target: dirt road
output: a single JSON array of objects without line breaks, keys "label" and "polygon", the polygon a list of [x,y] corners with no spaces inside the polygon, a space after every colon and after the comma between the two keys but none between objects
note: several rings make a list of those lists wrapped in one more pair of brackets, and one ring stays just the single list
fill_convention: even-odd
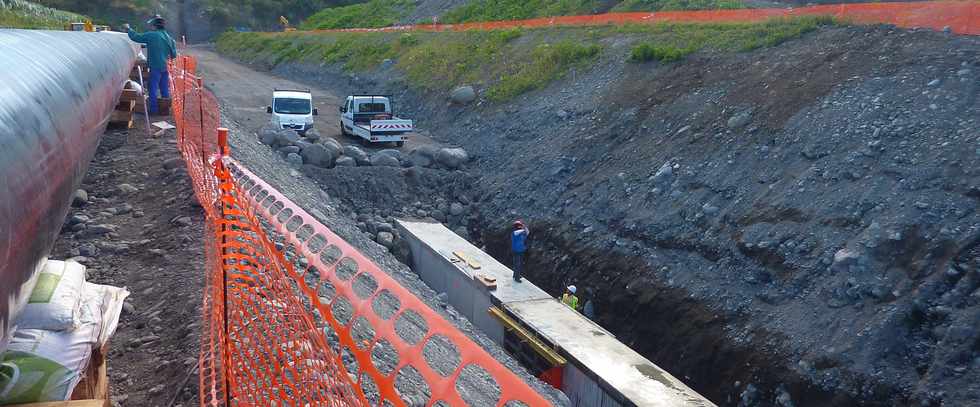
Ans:
[{"label": "dirt road", "polygon": [[331,136],[339,131],[336,125],[339,121],[338,107],[342,99],[322,89],[316,88],[277,77],[228,60],[204,48],[189,48],[188,53],[199,59],[198,70],[206,80],[206,85],[212,90],[236,121],[252,130],[256,130],[269,120],[266,110],[271,101],[273,89],[309,89],[314,97],[314,103],[320,114],[316,119],[316,125],[324,136]]},{"label": "dirt road", "polygon": [[[254,133],[269,121],[270,117],[266,112],[266,106],[270,105],[273,89],[309,89],[312,93],[315,106],[320,113],[315,119],[316,127],[323,137],[331,137],[345,145],[356,140],[341,136],[339,129],[340,116],[338,109],[346,95],[335,95],[324,89],[281,78],[229,60],[204,47],[191,47],[187,52],[198,59],[198,71],[205,79],[205,84],[219,99],[227,114],[248,131]],[[433,143],[431,139],[422,135],[412,135],[402,150],[409,151],[417,145]],[[369,150],[391,148],[390,144],[366,148]]]}]

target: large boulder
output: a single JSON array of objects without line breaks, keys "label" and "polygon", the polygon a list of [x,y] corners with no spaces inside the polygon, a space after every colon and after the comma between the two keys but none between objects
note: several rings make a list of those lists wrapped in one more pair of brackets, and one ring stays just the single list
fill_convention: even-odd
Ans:
[{"label": "large boulder", "polygon": [[333,166],[338,156],[335,151],[333,151],[321,144],[312,144],[307,146],[299,153],[302,159],[305,164],[312,165],[325,168],[329,168]]},{"label": "large boulder", "polygon": [[293,153],[289,153],[286,157],[286,161],[292,166],[297,168],[302,166],[303,164],[303,159],[300,155]]},{"label": "large boulder", "polygon": [[288,129],[285,129],[277,131],[275,139],[272,146],[275,148],[279,148],[296,144],[300,139],[299,135],[293,130]]},{"label": "large boulder", "polygon": [[319,132],[316,128],[312,128],[305,131],[304,137],[309,141],[314,143],[318,141],[322,138]]},{"label": "large boulder", "polygon": [[420,146],[408,152],[408,159],[415,165],[421,167],[431,167],[436,160],[436,158],[438,151],[435,147],[429,146]]},{"label": "large boulder", "polygon": [[462,105],[471,103],[476,100],[477,96],[475,89],[471,86],[461,86],[454,89],[451,94],[450,98],[453,103]]},{"label": "large boulder", "polygon": [[372,166],[396,167],[400,167],[401,164],[398,159],[390,155],[377,153],[372,156],[370,160]]},{"label": "large boulder", "polygon": [[343,154],[344,147],[337,141],[333,139],[329,138],[324,140],[322,144],[326,148],[333,154],[338,157]]},{"label": "large boulder", "polygon": [[271,146],[275,143],[276,139],[277,139],[279,130],[271,125],[267,125],[260,129],[258,135],[259,137],[259,141],[263,144]]},{"label": "large boulder", "polygon": [[386,155],[390,156],[394,158],[400,162],[403,160],[403,155],[401,151],[393,149],[385,149],[377,152],[376,155]]},{"label": "large boulder", "polygon": [[283,147],[278,150],[279,152],[284,154],[295,153],[300,153],[302,147],[294,145],[290,145],[292,146],[287,146]]},{"label": "large boulder", "polygon": [[457,169],[462,167],[469,159],[467,152],[461,148],[442,148],[438,153],[436,158],[438,163],[450,169]]},{"label": "large boulder", "polygon": [[348,156],[342,156],[336,160],[335,165],[338,167],[356,167],[357,165],[356,161],[352,158]]},{"label": "large boulder", "polygon": [[355,146],[349,145],[343,147],[343,155],[353,158],[358,165],[370,165],[370,160],[368,154],[361,149]]}]

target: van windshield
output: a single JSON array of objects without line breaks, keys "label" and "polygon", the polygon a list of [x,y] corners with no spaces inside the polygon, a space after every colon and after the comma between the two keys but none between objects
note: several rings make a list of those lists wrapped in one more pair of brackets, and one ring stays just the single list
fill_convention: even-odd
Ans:
[{"label": "van windshield", "polygon": [[301,115],[310,114],[312,110],[311,101],[306,99],[284,98],[277,98],[275,101],[274,111],[279,114],[292,114]]}]

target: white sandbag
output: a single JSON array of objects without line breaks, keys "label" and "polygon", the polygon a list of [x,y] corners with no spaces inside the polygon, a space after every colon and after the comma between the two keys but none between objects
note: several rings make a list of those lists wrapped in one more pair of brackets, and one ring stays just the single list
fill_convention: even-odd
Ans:
[{"label": "white sandbag", "polygon": [[97,336],[98,324],[84,324],[71,331],[52,331],[33,329],[20,329],[15,332],[12,340],[0,363],[0,405],[67,400],[81,379],[91,357]]},{"label": "white sandbag", "polygon": [[77,325],[80,311],[85,280],[85,266],[75,262],[67,262],[48,260],[38,278],[27,304],[15,323],[20,329],[69,330],[75,329]]},{"label": "white sandbag", "polygon": [[125,288],[95,284],[85,282],[84,306],[82,310],[81,320],[83,324],[97,324],[98,328],[94,333],[95,348],[100,348],[105,345],[117,329],[124,301],[131,293]]},{"label": "white sandbag", "polygon": [[8,351],[0,356],[0,405],[9,404],[67,400],[82,378],[91,358],[93,349],[101,348],[116,330],[123,303],[130,292],[124,288],[85,283],[82,298],[78,328],[72,331],[52,331],[25,329],[16,331]]}]

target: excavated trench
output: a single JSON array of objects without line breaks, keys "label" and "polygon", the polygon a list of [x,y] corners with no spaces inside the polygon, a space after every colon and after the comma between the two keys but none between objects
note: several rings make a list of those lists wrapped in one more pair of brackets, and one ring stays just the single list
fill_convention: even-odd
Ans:
[{"label": "excavated trench", "polygon": [[[638,256],[597,249],[580,241],[567,239],[566,226],[536,220],[525,272],[529,280],[556,296],[571,282],[588,289],[595,304],[597,321],[622,341],[720,406],[775,405],[779,387],[791,395],[795,406],[886,406],[907,404],[909,400],[896,400],[896,389],[854,376],[846,378],[847,388],[864,389],[864,397],[857,398],[843,392],[819,387],[787,367],[792,359],[779,345],[784,339],[778,334],[754,326],[746,315],[721,315],[704,303],[694,300],[686,290],[668,286],[654,278],[644,278],[654,273]],[[471,229],[478,229],[476,241],[503,264],[510,264],[508,232],[496,225],[507,224],[505,220],[491,221],[480,219]],[[756,390],[753,403],[743,403],[743,394],[750,383]],[[737,343],[728,333],[733,330],[740,330],[747,343]]]}]

